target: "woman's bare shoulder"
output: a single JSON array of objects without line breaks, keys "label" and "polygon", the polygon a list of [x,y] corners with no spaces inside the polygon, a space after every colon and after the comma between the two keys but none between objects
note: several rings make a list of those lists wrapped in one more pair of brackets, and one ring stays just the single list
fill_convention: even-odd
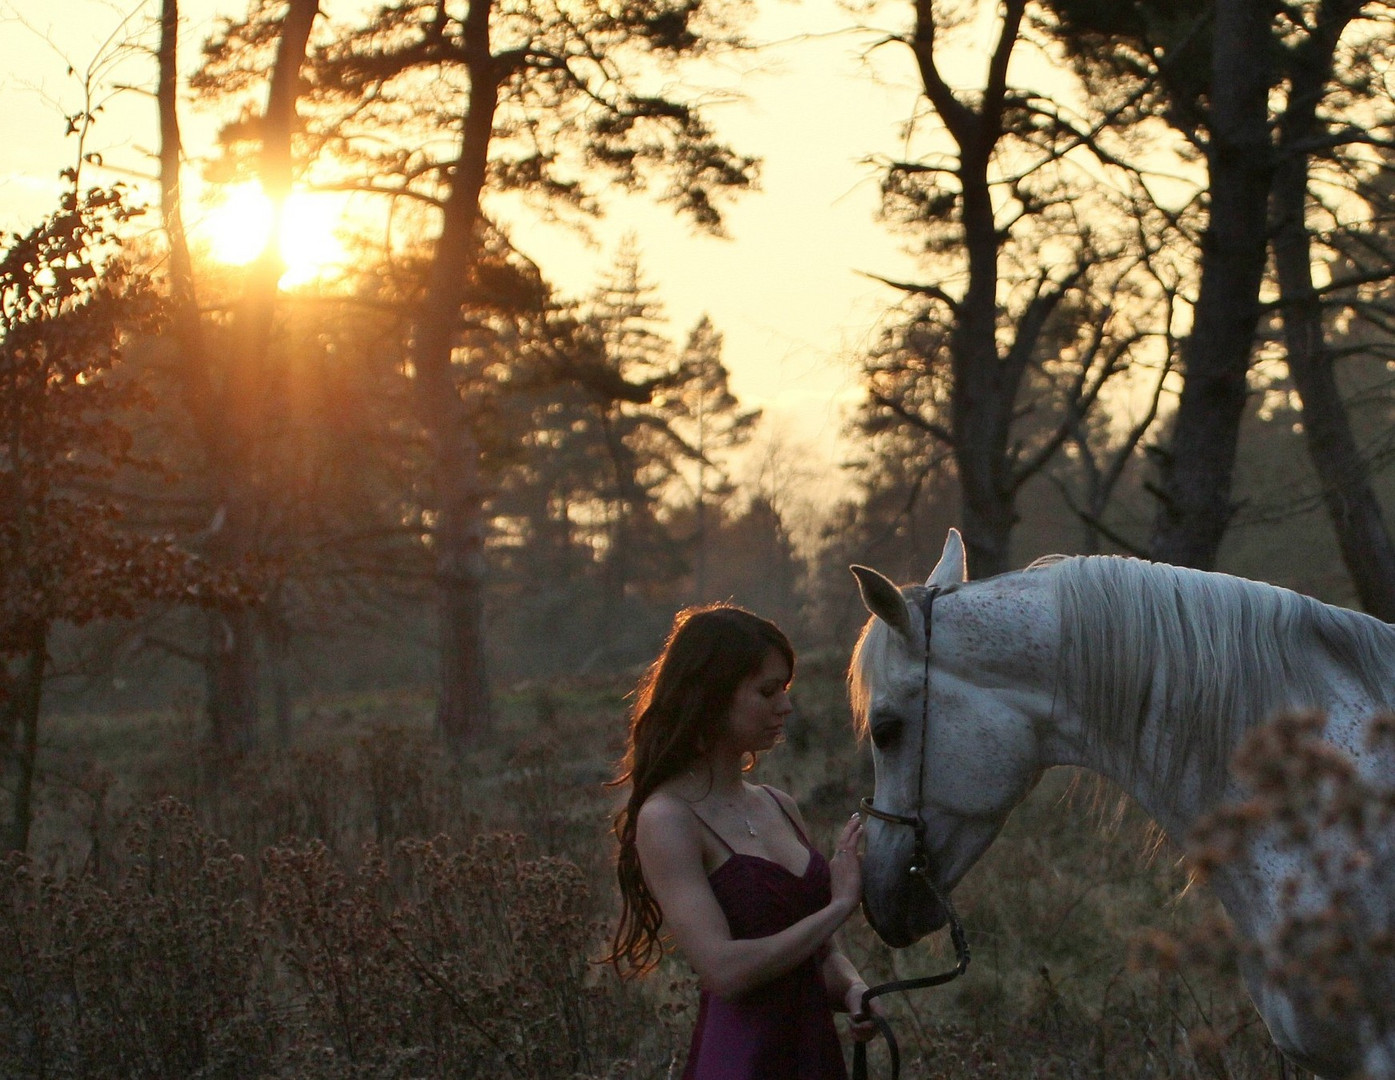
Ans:
[{"label": "woman's bare shoulder", "polygon": [[661,867],[677,868],[691,865],[700,868],[704,865],[704,841],[700,824],[688,802],[675,792],[661,787],[646,798],[639,810],[636,821],[636,841],[641,860],[646,866],[646,875]]},{"label": "woman's bare shoulder", "polygon": [[645,799],[638,812],[636,822],[637,828],[669,833],[676,830],[686,834],[695,831],[697,822],[689,802],[669,786],[661,785]]}]

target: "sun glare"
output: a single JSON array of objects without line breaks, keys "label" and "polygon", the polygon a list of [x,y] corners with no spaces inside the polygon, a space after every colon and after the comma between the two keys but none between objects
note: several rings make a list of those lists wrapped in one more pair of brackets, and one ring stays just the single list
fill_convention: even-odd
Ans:
[{"label": "sun glare", "polygon": [[[294,191],[288,198],[280,229],[279,251],[286,268],[280,280],[281,287],[292,287],[336,276],[350,258],[337,234],[343,209],[338,199],[328,196]],[[211,258],[226,265],[247,265],[261,253],[273,224],[273,204],[255,181],[228,186],[216,194],[197,231],[207,245]]]}]

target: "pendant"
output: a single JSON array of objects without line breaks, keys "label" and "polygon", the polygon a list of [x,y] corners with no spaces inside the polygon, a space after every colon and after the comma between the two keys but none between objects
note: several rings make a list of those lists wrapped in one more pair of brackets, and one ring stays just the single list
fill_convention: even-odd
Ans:
[{"label": "pendant", "polygon": [[744,819],[748,833],[753,838],[759,836],[756,830],[752,825],[748,817]]}]

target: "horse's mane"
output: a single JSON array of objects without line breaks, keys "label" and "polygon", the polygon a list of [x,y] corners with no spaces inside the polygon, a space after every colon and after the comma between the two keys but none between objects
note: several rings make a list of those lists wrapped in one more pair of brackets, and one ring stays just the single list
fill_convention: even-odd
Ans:
[{"label": "horse's mane", "polygon": [[854,732],[860,741],[869,735],[871,691],[867,675],[868,670],[889,671],[887,656],[893,635],[888,625],[877,617],[866,620],[853,649],[847,675],[847,685]]},{"label": "horse's mane", "polygon": [[1373,700],[1388,708],[1395,704],[1390,668],[1395,659],[1395,628],[1361,613],[1332,607],[1286,589],[1235,577],[1108,555],[1053,560],[1039,567],[1052,575],[1061,614],[1061,690],[1085,721],[1087,739],[1122,752],[1126,763],[1137,762],[1149,710],[1162,708],[1169,717],[1166,752],[1158,754],[1162,783],[1175,787],[1190,761],[1200,768],[1203,800],[1221,796],[1230,757],[1242,732],[1283,708],[1317,707],[1327,699],[1322,680],[1323,656],[1361,684]]}]

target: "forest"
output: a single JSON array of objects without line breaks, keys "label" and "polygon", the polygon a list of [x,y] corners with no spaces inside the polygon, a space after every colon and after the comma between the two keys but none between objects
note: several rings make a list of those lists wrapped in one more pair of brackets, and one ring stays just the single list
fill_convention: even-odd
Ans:
[{"label": "forest", "polygon": [[[886,304],[847,363],[859,394],[843,419],[840,476],[811,477],[735,391],[722,326],[708,316],[674,330],[625,208],[653,204],[697,231],[723,235],[731,206],[761,201],[762,146],[731,145],[714,119],[711,74],[769,47],[750,30],[766,0],[323,0],[255,0],[192,44],[179,0],[130,0],[111,48],[137,54],[157,143],[140,178],[108,169],[95,146],[111,86],[84,60],[83,107],[53,118],[73,149],[55,205],[0,245],[0,850],[11,853],[1,890],[0,1073],[16,1076],[671,1076],[691,987],[678,965],[644,987],[611,983],[586,964],[613,909],[608,829],[627,693],[681,607],[728,599],[779,621],[799,649],[799,724],[768,766],[822,827],[871,790],[870,768],[848,725],[841,673],[865,615],[848,564],[919,582],[956,526],[975,576],[997,575],[1047,553],[1113,553],[1256,578],[1395,621],[1395,549],[1384,509],[1394,497],[1395,92],[1390,4],[1371,0],[848,0],[848,46],[901,65],[916,86],[891,156],[870,130],[865,168],[878,193],[877,219],[915,263],[878,274]],[[1124,970],[1126,925],[1171,929],[1210,917],[1168,856],[1141,863],[1145,824],[1055,785],[1071,822],[1022,828],[973,887],[991,961],[942,1015],[910,1014],[925,1076],[1275,1076],[1276,1062],[1216,946],[1192,975],[1157,940]],[[600,230],[609,265],[579,296],[561,286],[528,221]],[[286,244],[311,195],[340,197],[340,267],[323,276]],[[247,198],[240,259],[221,258],[189,222],[235,194]],[[183,140],[190,112],[216,121],[216,146],[195,155]],[[894,973],[900,961],[853,934],[860,962]],[[175,988],[131,974],[135,956],[181,974]],[[1076,880],[1068,896],[1035,895],[1049,872]],[[134,1007],[150,1010],[141,1031],[120,1030]]]}]

